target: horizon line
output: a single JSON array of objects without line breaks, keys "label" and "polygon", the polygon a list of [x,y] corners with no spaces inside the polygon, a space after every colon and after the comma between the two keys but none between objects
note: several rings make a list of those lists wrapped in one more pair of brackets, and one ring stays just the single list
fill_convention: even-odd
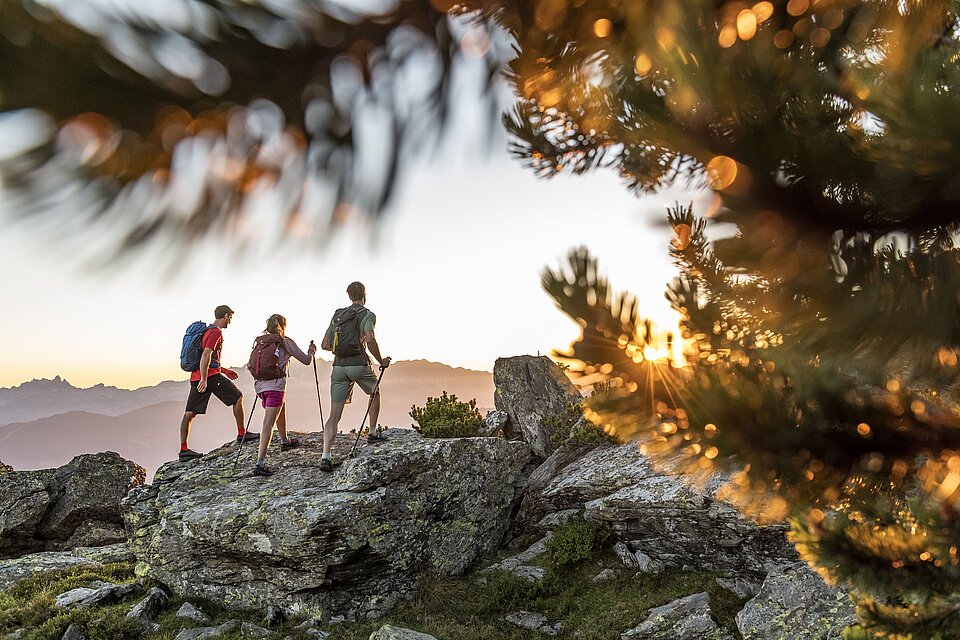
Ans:
[{"label": "horizon line", "polygon": [[[110,387],[121,390],[134,391],[158,386],[165,383],[175,383],[186,382],[189,378],[179,379],[161,379],[151,384],[146,384],[135,387],[126,387],[100,382],[87,386],[77,386],[72,383],[64,376],[59,373],[50,378],[43,377],[24,380],[12,385],[0,387],[0,391],[16,389],[26,384],[37,382],[54,382],[58,380],[78,390],[86,390],[101,386]],[[455,370],[461,370],[471,372],[493,374],[492,370],[455,366],[439,361],[433,361],[421,358],[422,359],[400,360],[394,361],[391,366],[403,363],[416,363],[420,362],[445,366]],[[234,370],[241,371],[245,370],[246,365],[238,365],[225,367]],[[327,360],[323,358],[317,358],[317,361],[326,364],[332,364],[332,360]]]}]

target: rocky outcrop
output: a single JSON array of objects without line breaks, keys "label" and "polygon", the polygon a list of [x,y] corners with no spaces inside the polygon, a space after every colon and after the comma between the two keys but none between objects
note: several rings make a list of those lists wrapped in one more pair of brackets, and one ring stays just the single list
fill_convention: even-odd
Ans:
[{"label": "rocky outcrop", "polygon": [[[734,640],[733,635],[718,626],[711,615],[708,594],[704,592],[691,595],[662,606],[650,610],[645,621],[636,627],[621,633],[620,640]],[[769,636],[770,640],[777,636]]]},{"label": "rocky outcrop", "polygon": [[0,474],[6,473],[14,471],[13,467],[0,461]]},{"label": "rocky outcrop", "polygon": [[76,556],[69,552],[41,552],[12,559],[0,560],[0,590],[4,590],[27,578],[37,574],[60,570],[83,565],[95,565],[100,564],[90,559]]},{"label": "rocky outcrop", "polygon": [[53,470],[10,472],[0,475],[0,557],[12,557],[43,549],[44,545],[35,535],[37,527],[49,507],[51,498],[49,488],[54,474]]},{"label": "rocky outcrop", "polygon": [[781,640],[833,640],[842,638],[844,629],[857,621],[854,605],[846,592],[827,584],[803,562],[775,568],[770,572],[756,596],[752,598],[736,616],[737,626],[744,640],[765,640],[772,637]]},{"label": "rocky outcrop", "polygon": [[[392,431],[386,444],[365,446],[332,473],[320,471],[321,434],[308,434],[300,448],[281,454],[278,449],[270,456],[277,474],[267,480],[250,474],[255,451],[246,452],[236,475],[231,472],[236,446],[226,446],[190,463],[168,463],[157,472],[153,485],[134,489],[126,500],[126,519],[139,570],[166,585],[179,597],[209,599],[233,608],[248,609],[280,604],[295,614],[340,615],[352,620],[382,614],[410,589],[422,573],[460,574],[480,555],[496,549],[508,531],[510,511],[518,497],[521,473],[531,454],[524,443],[492,438],[429,439],[412,432]],[[336,439],[335,456],[344,456],[354,442],[347,436]]]},{"label": "rocky outcrop", "polygon": [[569,443],[556,452],[531,474],[531,480],[525,488],[517,521],[517,533],[551,528],[563,520],[555,515],[573,512],[592,520],[609,522],[613,528],[626,566],[656,572],[665,567],[681,568],[686,566],[715,571],[727,576],[747,575],[763,578],[770,566],[796,559],[796,553],[785,537],[786,525],[759,525],[728,504],[714,498],[719,482],[699,488],[692,486],[681,476],[667,475],[657,472],[636,445],[628,445],[573,449],[574,443]]},{"label": "rocky outcrop", "polygon": [[134,557],[125,543],[93,548],[78,548],[70,552],[42,552],[0,561],[0,590],[6,589],[23,580],[38,574],[70,568],[82,565],[96,566],[109,563],[134,561]]},{"label": "rocky outcrop", "polygon": [[494,370],[494,380],[496,387],[494,398],[496,409],[507,413],[510,431],[519,431],[521,439],[529,444],[535,455],[541,458],[547,458],[567,439],[570,426],[564,423],[568,413],[568,405],[581,403],[584,398],[558,366],[546,356],[517,356],[496,359]]},{"label": "rocky outcrop", "polygon": [[130,489],[143,483],[146,474],[143,468],[111,452],[78,456],[64,466],[49,470],[0,473],[0,557],[8,558],[44,550],[61,550],[84,546],[99,546],[124,541],[120,501]]}]

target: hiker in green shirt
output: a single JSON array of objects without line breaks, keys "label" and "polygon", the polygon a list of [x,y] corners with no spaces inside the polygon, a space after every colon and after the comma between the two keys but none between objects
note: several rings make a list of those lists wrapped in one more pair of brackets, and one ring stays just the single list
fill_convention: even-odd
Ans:
[{"label": "hiker in green shirt", "polygon": [[350,402],[354,383],[358,384],[370,397],[369,416],[370,431],[367,438],[368,442],[378,442],[386,439],[375,431],[382,403],[377,384],[378,379],[371,366],[367,351],[374,356],[382,368],[389,367],[392,358],[382,357],[374,332],[376,317],[373,312],[365,308],[366,297],[364,284],[354,281],[346,289],[352,305],[336,311],[321,343],[321,348],[335,354],[331,378],[331,408],[330,415],[324,427],[323,455],[320,467],[322,471],[333,471],[331,449],[344,406]]}]

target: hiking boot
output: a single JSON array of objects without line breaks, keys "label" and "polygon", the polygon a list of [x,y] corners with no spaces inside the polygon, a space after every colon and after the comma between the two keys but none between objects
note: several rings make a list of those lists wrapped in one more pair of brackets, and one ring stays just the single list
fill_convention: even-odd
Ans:
[{"label": "hiking boot", "polygon": [[180,450],[178,458],[182,462],[191,460],[202,457],[203,454],[197,452],[190,449]]},{"label": "hiking boot", "polygon": [[273,476],[275,472],[269,467],[265,464],[256,464],[253,474],[259,476],[268,477]]},{"label": "hiking boot", "polygon": [[379,443],[386,442],[388,438],[385,436],[371,431],[368,435],[366,439],[367,443]]},{"label": "hiking boot", "polygon": [[286,442],[281,442],[280,447],[281,451],[286,451],[290,449],[299,447],[302,443],[299,439],[294,437],[290,437]]},{"label": "hiking boot", "polygon": [[237,436],[236,441],[238,444],[242,442],[252,442],[260,440],[260,434],[258,433],[246,431],[243,436],[239,435]]},{"label": "hiking boot", "polygon": [[320,463],[319,467],[321,471],[328,472],[333,472],[333,464],[332,459],[328,458],[323,458]]}]

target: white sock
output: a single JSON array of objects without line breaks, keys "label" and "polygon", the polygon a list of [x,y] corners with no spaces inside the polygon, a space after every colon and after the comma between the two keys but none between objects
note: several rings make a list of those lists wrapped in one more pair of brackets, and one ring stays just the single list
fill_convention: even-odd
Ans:
[{"label": "white sock", "polygon": [[328,460],[332,459],[332,454],[330,453],[323,453],[322,455],[322,459]]}]

